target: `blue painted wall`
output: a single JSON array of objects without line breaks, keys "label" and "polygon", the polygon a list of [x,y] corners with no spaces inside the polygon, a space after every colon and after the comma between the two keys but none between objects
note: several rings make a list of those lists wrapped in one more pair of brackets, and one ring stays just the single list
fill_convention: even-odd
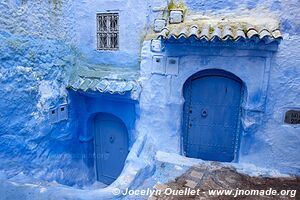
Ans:
[{"label": "blue painted wall", "polygon": [[[260,167],[277,170],[288,173],[299,174],[300,164],[299,150],[300,141],[299,134],[300,127],[283,124],[284,112],[291,108],[299,108],[299,79],[300,73],[299,60],[296,52],[300,51],[299,38],[299,2],[295,1],[187,1],[186,5],[192,12],[208,16],[216,15],[227,16],[254,16],[255,19],[269,17],[279,20],[284,38],[276,52],[244,50],[240,51],[217,48],[203,48],[180,44],[166,46],[166,51],[162,53],[150,53],[149,43],[145,43],[142,53],[143,59],[141,66],[142,71],[148,79],[143,84],[143,92],[141,96],[141,124],[147,123],[152,126],[144,127],[140,131],[152,132],[155,143],[162,144],[168,143],[173,145],[160,145],[159,149],[172,152],[181,153],[182,140],[178,137],[181,133],[182,100],[181,93],[182,85],[188,77],[199,71],[209,68],[218,68],[232,72],[243,80],[247,89],[247,97],[243,104],[244,110],[242,118],[243,130],[240,149],[239,162],[254,164]],[[179,76],[152,74],[152,55],[173,56],[179,57]],[[162,126],[165,134],[160,135]],[[267,97],[262,99],[263,95]]]},{"label": "blue painted wall", "polygon": [[[146,32],[153,20],[161,15],[161,7],[167,5],[167,1],[150,0],[146,1],[131,0],[91,1],[23,1],[5,0],[0,2],[0,151],[0,169],[9,178],[22,172],[33,177],[49,180],[53,180],[70,185],[82,185],[93,182],[92,164],[81,157],[91,151],[81,142],[76,121],[76,115],[71,115],[74,110],[71,106],[69,120],[54,124],[49,123],[48,108],[72,101],[72,97],[65,88],[70,72],[86,62],[102,65],[106,64],[122,67],[139,67],[142,59],[143,88],[144,94],[141,98],[141,119],[136,122],[136,131],[148,133],[153,140],[157,149],[180,153],[180,123],[181,117],[180,100],[176,97],[166,98],[166,85],[173,85],[172,78],[149,74],[151,64],[147,57],[151,55],[148,41],[142,43]],[[299,2],[295,0],[239,1],[199,1],[185,0],[189,11],[206,15],[223,14],[238,14],[259,16],[264,15],[275,17],[280,21],[284,38],[277,51],[272,56],[270,62],[269,81],[264,112],[258,112],[257,126],[249,131],[242,142],[240,162],[254,164],[261,167],[276,169],[291,173],[299,173],[300,164],[299,149],[300,143],[299,126],[283,125],[283,116],[286,109],[300,107],[299,95],[300,60],[298,54],[300,50],[300,17]],[[107,10],[120,10],[120,52],[95,52],[95,13]],[[257,77],[255,71],[247,75],[242,69],[234,73],[243,76],[254,86]],[[169,55],[185,52],[185,48],[179,47],[169,53]],[[183,80],[172,86],[180,91]],[[235,66],[236,61],[229,58],[228,62]],[[202,69],[199,64],[190,72]],[[261,59],[251,60],[247,63],[255,62],[259,64]],[[221,60],[214,60],[214,64],[221,64]],[[135,109],[131,106],[127,106],[131,113]],[[247,102],[255,103],[255,98]],[[250,126],[252,121],[244,121]],[[129,122],[132,129],[134,121]],[[199,58],[205,64],[207,60]]]},{"label": "blue painted wall", "polygon": [[299,1],[294,0],[290,1],[269,0],[265,1],[260,0],[254,1],[191,1],[187,0],[186,2],[190,8],[196,11],[204,12],[205,14],[212,13],[236,13],[237,9],[242,11],[238,13],[257,13],[257,17],[261,14],[268,14],[279,20],[284,38],[279,47],[278,51],[273,54],[271,61],[270,75],[266,103],[266,109],[262,116],[260,125],[248,135],[250,141],[246,144],[245,151],[241,152],[241,157],[240,162],[253,163],[259,166],[270,168],[280,169],[286,172],[300,173],[300,158],[299,154],[300,150],[300,134],[300,126],[294,126],[283,124],[284,112],[290,108],[300,108],[300,103],[299,99],[300,95],[299,85],[300,71],[300,61],[296,53],[300,51],[300,39],[299,35],[300,29],[300,24]]},{"label": "blue painted wall", "polygon": [[[76,127],[68,121],[64,121],[51,125],[49,118],[49,109],[68,102],[68,94],[65,88],[72,70],[76,65],[76,60],[79,52],[71,45],[73,24],[70,14],[73,8],[67,3],[63,4],[59,3],[39,1],[18,2],[12,1],[1,1],[0,6],[0,75],[1,95],[0,106],[2,111],[0,118],[0,157],[1,163],[0,171],[5,170],[4,177],[10,178],[22,173],[35,178],[58,182],[70,185],[76,184],[81,185],[89,182],[89,172],[82,158],[82,148],[74,148],[79,145],[78,136],[72,132]],[[78,171],[82,172],[78,177]]]},{"label": "blue painted wall", "polygon": [[[73,6],[76,12],[74,12],[76,39],[76,45],[82,54],[83,57],[91,63],[113,65],[120,67],[139,67],[139,57],[142,40],[146,33],[146,29],[145,28],[149,22],[147,15],[149,2],[145,1],[134,0],[128,1],[115,0],[109,1],[102,1],[92,0],[90,1],[76,1]],[[119,51],[100,51],[96,50],[96,13],[100,13],[103,12],[119,12],[119,27],[120,31],[119,42]]]}]

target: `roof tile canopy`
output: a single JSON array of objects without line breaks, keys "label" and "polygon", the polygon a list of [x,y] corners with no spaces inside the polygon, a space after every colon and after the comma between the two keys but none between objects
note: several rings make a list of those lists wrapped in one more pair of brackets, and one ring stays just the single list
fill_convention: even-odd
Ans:
[{"label": "roof tile canopy", "polygon": [[130,93],[130,97],[135,100],[139,97],[141,90],[140,85],[137,80],[138,80],[139,74],[137,70],[133,69],[129,69],[113,67],[101,67],[97,66],[95,70],[88,67],[79,69],[76,73],[72,74],[69,81],[67,88],[75,91],[90,92],[95,92],[115,94],[123,95],[126,93]]},{"label": "roof tile canopy", "polygon": [[245,18],[214,18],[194,16],[187,16],[183,23],[175,24],[169,24],[160,32],[155,34],[157,39],[162,39],[166,40],[171,39],[187,39],[192,38],[197,40],[214,41],[224,41],[231,40],[229,41],[252,40],[256,42],[264,41],[266,45],[275,41],[279,43],[282,39],[282,35],[279,29],[279,23],[275,20],[271,18],[254,19],[249,17]]}]

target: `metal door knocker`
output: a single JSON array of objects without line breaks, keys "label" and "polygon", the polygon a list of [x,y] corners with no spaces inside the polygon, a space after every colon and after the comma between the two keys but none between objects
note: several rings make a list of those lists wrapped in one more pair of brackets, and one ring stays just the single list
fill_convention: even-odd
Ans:
[{"label": "metal door knocker", "polygon": [[203,116],[201,117],[206,117],[208,115],[208,111],[206,109],[202,109],[201,115]]},{"label": "metal door knocker", "polygon": [[112,136],[111,135],[109,139],[111,144],[112,143],[114,142],[114,137]]}]

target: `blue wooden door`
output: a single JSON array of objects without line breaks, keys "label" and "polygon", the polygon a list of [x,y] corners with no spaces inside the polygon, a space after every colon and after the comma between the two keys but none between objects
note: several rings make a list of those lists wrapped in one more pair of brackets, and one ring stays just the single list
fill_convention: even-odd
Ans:
[{"label": "blue wooden door", "polygon": [[95,150],[96,162],[97,180],[103,183],[107,184],[111,184],[120,174],[124,166],[124,164],[128,154],[128,133],[126,128],[123,122],[115,116],[107,114],[100,114],[95,117],[94,122]]},{"label": "blue wooden door", "polygon": [[201,76],[197,76],[188,81],[185,94],[186,103],[185,107],[186,121],[186,133],[184,141],[185,152],[187,157],[200,158],[206,160],[229,162],[233,160],[238,138],[239,118],[241,95],[242,85],[239,80],[229,76],[215,75],[205,75]]}]

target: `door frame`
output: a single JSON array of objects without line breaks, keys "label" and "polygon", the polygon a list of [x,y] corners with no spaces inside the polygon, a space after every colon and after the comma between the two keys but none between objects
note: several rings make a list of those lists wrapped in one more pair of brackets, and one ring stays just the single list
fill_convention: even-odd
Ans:
[{"label": "door frame", "polygon": [[237,127],[236,134],[236,140],[234,150],[234,159],[230,162],[238,162],[239,160],[239,153],[241,137],[242,127],[241,123],[242,123],[241,119],[242,111],[242,105],[245,98],[245,85],[243,81],[238,77],[232,73],[221,69],[207,69],[200,71],[190,76],[185,82],[182,89],[183,98],[184,100],[182,118],[182,122],[181,149],[182,155],[186,156],[187,142],[188,125],[189,121],[189,106],[191,102],[191,99],[186,97],[191,97],[190,92],[191,94],[191,84],[192,80],[193,80],[204,77],[214,76],[218,76],[228,78],[238,82],[241,84],[240,99],[240,107],[238,117]]},{"label": "door frame", "polygon": [[[123,121],[122,119],[121,119],[117,116],[111,113],[103,112],[97,112],[99,113],[94,113],[91,119],[91,124],[93,135],[93,142],[94,154],[93,152],[94,158],[94,166],[95,180],[98,181],[97,161],[97,157],[96,150],[95,145],[96,147],[95,139],[95,135],[96,131],[95,128],[96,128],[95,124],[96,119],[99,115],[103,115],[105,120],[105,116],[107,120],[108,119],[115,119],[123,125],[126,130],[127,138],[127,155],[128,157],[130,147],[129,146],[129,133],[128,129],[126,125]],[[123,168],[124,169],[126,161],[126,159]],[[120,176],[122,172],[121,172],[119,176],[116,179]],[[101,169],[102,169],[102,164],[101,167],[100,165]],[[112,184],[114,182],[113,180]]]}]

